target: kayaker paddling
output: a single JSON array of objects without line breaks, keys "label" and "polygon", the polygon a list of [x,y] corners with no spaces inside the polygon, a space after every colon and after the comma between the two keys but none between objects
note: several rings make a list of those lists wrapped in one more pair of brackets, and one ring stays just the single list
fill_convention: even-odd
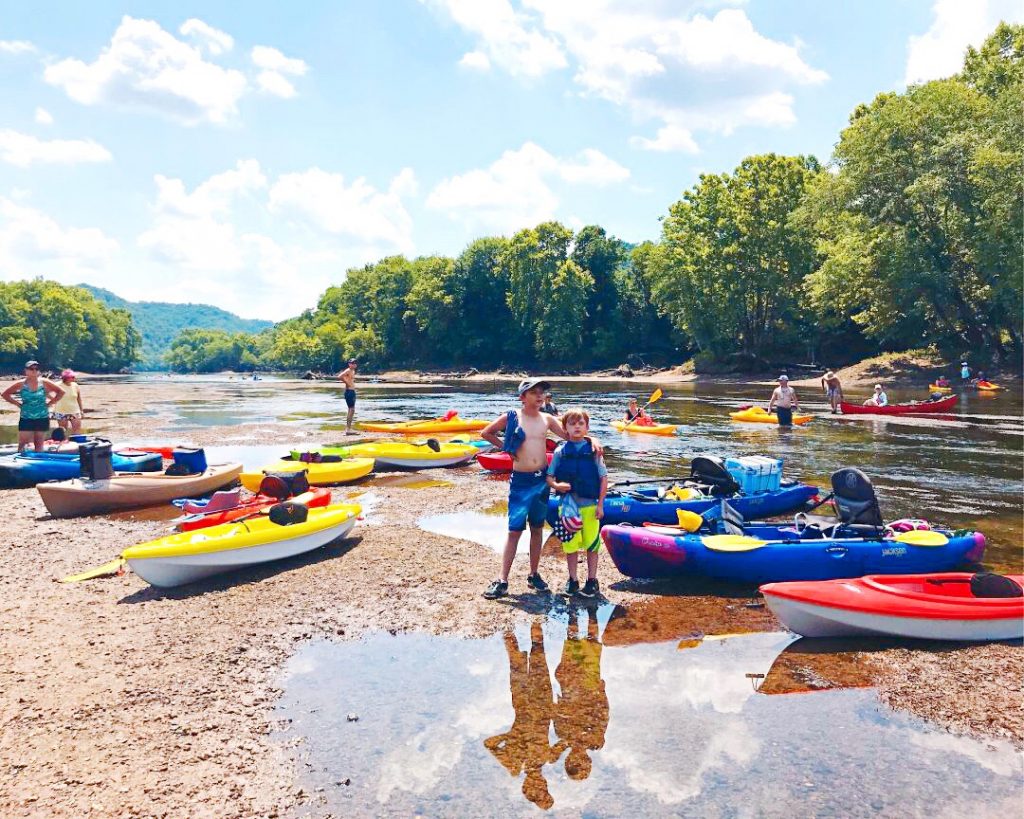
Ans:
[{"label": "kayaker paddling", "polygon": [[64,395],[65,390],[53,382],[40,376],[39,363],[33,359],[25,363],[24,377],[10,385],[0,396],[9,403],[19,408],[18,439],[18,453],[24,451],[31,442],[35,451],[41,452],[49,429],[50,408]]},{"label": "kayaker paddling", "polygon": [[344,398],[347,408],[346,435],[354,435],[356,434],[352,427],[354,418],[356,401],[355,377],[358,367],[358,363],[356,359],[348,359],[347,366],[338,376],[345,386],[344,394]]},{"label": "kayaker paddling", "polygon": [[644,408],[639,407],[636,397],[631,397],[626,411],[624,420],[631,423],[636,426],[650,426],[654,424],[653,420]]},{"label": "kayaker paddling", "polygon": [[789,380],[787,374],[783,374],[778,377],[779,386],[774,389],[767,408],[769,414],[774,411],[777,416],[779,427],[791,427],[793,423],[793,411],[799,409],[798,397],[794,389],[789,386]]}]

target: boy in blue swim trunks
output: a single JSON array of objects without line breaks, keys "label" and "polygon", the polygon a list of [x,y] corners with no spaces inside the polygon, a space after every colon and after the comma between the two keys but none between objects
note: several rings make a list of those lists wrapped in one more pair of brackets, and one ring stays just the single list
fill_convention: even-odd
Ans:
[{"label": "boy in blue swim trunks", "polygon": [[[557,446],[548,469],[547,482],[550,488],[562,494],[571,493],[580,511],[582,527],[569,541],[563,542],[562,547],[566,556],[569,578],[564,589],[566,595],[580,594],[585,597],[596,597],[599,593],[597,574],[600,522],[603,515],[603,505],[608,486],[607,471],[602,457],[596,452],[587,436],[589,429],[589,414],[583,410],[571,409],[563,414],[561,420],[569,439]],[[588,578],[581,591],[577,576],[578,557],[581,549],[586,553]]]},{"label": "boy in blue swim trunks", "polygon": [[[546,477],[547,469],[546,437],[549,432],[562,439],[568,438],[559,418],[541,412],[550,383],[542,379],[533,378],[521,381],[518,390],[521,406],[520,410],[511,410],[488,425],[480,434],[483,439],[511,454],[513,461],[508,504],[508,537],[503,555],[500,577],[493,582],[484,593],[485,598],[494,599],[505,596],[508,591],[508,577],[522,533],[528,524],[530,528],[530,571],[526,581],[529,587],[540,592],[548,592],[548,586],[539,573],[543,526],[547,512],[549,489]],[[498,432],[504,432],[504,439],[498,437]]]}]

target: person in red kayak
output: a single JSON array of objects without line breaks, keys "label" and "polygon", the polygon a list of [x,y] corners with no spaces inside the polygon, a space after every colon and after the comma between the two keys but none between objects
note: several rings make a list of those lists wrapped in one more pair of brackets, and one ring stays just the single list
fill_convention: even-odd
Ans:
[{"label": "person in red kayak", "polygon": [[874,392],[873,396],[864,402],[864,406],[871,406],[884,407],[888,405],[887,395],[880,384],[876,384],[874,387]]},{"label": "person in red kayak", "polygon": [[631,422],[635,426],[654,426],[654,421],[643,408],[639,408],[637,397],[630,398],[628,407],[625,414],[625,422]]}]

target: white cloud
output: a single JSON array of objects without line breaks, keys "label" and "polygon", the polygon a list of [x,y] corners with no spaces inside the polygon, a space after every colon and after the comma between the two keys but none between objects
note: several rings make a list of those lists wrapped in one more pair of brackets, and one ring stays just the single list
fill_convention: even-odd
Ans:
[{"label": "white cloud", "polygon": [[28,167],[33,164],[68,164],[106,162],[112,159],[110,152],[103,146],[91,140],[44,140],[9,129],[0,130],[0,160],[19,167]]},{"label": "white cloud", "polygon": [[228,34],[211,26],[196,18],[190,18],[179,27],[179,34],[191,38],[207,49],[209,54],[216,56],[230,51],[234,45],[234,39]]},{"label": "white cloud", "polygon": [[491,67],[490,61],[485,53],[478,51],[472,51],[464,54],[458,64],[460,67],[473,70],[485,71],[489,71]]},{"label": "white cloud", "polygon": [[73,266],[100,267],[118,250],[118,243],[96,228],[67,228],[60,225],[51,217],[39,210],[19,204],[11,199],[0,197],[0,271],[7,275],[25,275],[25,266],[37,262],[64,262]]},{"label": "white cloud", "polygon": [[63,89],[71,99],[85,105],[113,104],[118,106],[147,108],[185,124],[193,125],[203,122],[224,123],[236,114],[238,101],[247,89],[247,82],[242,72],[226,68],[204,59],[200,49],[177,39],[155,22],[124,16],[110,43],[93,62],[87,63],[71,58],[53,64],[44,71],[45,82]]},{"label": "white cloud", "polygon": [[196,187],[191,194],[187,193],[182,180],[158,175],[154,177],[158,190],[156,205],[157,211],[173,215],[196,217],[208,217],[229,212],[235,197],[245,193],[251,193],[266,187],[267,181],[257,160],[238,160],[234,169],[214,175]]},{"label": "white cloud", "polygon": [[0,40],[0,52],[15,55],[27,53],[32,53],[37,50],[34,44],[28,41],[20,40]]},{"label": "white cloud", "polygon": [[[509,0],[420,0],[448,15],[461,27],[477,37],[478,47],[474,53],[479,53],[514,76],[539,77],[553,70],[564,68],[568,65],[563,49],[556,38],[539,31],[534,18],[524,10],[515,10]],[[471,62],[479,62],[479,57],[470,57]]]},{"label": "white cloud", "polygon": [[967,46],[979,46],[1000,21],[1017,22],[1024,20],[1024,8],[1018,0],[974,0],[970,3],[959,0],[936,0],[932,8],[934,19],[926,33],[909,37],[905,81],[907,85],[950,76],[961,70]]},{"label": "white cloud", "polygon": [[34,118],[36,123],[44,125],[48,125],[53,124],[54,120],[51,114],[46,110],[38,106],[35,110]]},{"label": "white cloud", "polygon": [[295,215],[309,225],[331,234],[352,236],[368,243],[380,242],[404,252],[412,252],[412,220],[402,200],[414,189],[415,179],[410,169],[405,169],[396,176],[387,192],[380,192],[360,177],[347,185],[342,174],[327,172],[315,166],[303,172],[281,175],[269,191],[270,212]]},{"label": "white cloud", "polygon": [[[641,4],[628,0],[520,0],[518,9],[506,0],[479,3],[468,0],[422,0],[446,13],[457,25],[478,38],[478,53],[488,56],[491,63],[514,75],[539,76],[572,63],[575,70],[573,81],[582,93],[625,107],[637,121],[661,122],[656,138],[636,137],[633,146],[650,150],[695,152],[695,130],[708,130],[726,134],[740,125],[779,126],[795,122],[792,96],[784,91],[790,85],[816,85],[829,79],[826,73],[807,64],[799,54],[800,42],[789,44],[759,34],[743,9],[725,8],[710,17],[700,13],[683,14],[671,3]],[[512,48],[512,44],[524,42],[545,42],[556,59],[538,59],[527,50]],[[467,66],[477,59],[465,54],[459,65]]]},{"label": "white cloud", "polygon": [[303,76],[308,70],[308,65],[301,59],[287,57],[278,49],[266,46],[255,46],[251,52],[251,60],[258,67],[262,69],[257,76],[257,83],[262,91],[283,98],[291,98],[297,93],[293,84],[283,75]]},{"label": "white cloud", "polygon": [[574,158],[560,159],[532,142],[526,142],[517,150],[509,150],[487,168],[472,170],[443,180],[430,192],[426,203],[428,208],[446,212],[452,218],[466,223],[510,232],[554,218],[560,200],[548,182],[558,179],[571,184],[605,185],[621,182],[629,177],[629,170],[595,149],[585,149]]}]

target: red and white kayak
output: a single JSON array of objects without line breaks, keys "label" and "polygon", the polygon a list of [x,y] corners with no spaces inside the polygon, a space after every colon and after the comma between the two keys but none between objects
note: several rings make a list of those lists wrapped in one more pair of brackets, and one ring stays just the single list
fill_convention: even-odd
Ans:
[{"label": "red and white kayak", "polygon": [[[483,469],[494,472],[511,472],[513,467],[513,459],[507,452],[501,451],[496,452],[480,453],[477,457],[477,461]],[[552,454],[558,442],[550,439],[546,439],[547,457],[547,464],[550,465],[552,458]]]},{"label": "red and white kayak", "polygon": [[[1024,597],[977,597],[971,592],[971,573],[912,575],[870,575],[862,578],[809,582],[785,582],[764,584],[760,589],[773,613],[789,630],[806,637],[884,636],[961,641],[1024,639]],[[1010,575],[1008,579],[1024,587],[1024,576]]]},{"label": "red and white kayak", "polygon": [[881,415],[924,414],[948,412],[953,409],[958,400],[957,394],[938,399],[922,402],[914,402],[881,406],[854,404],[846,402],[839,402],[842,414],[847,415],[864,414]]}]

